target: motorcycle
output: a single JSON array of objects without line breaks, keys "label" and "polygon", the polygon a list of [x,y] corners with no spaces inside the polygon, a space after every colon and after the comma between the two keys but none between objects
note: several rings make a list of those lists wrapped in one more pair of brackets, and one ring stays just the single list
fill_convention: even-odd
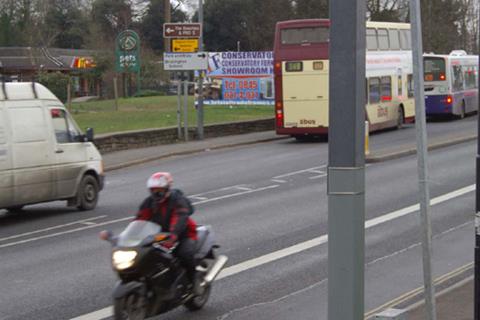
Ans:
[{"label": "motorcycle", "polygon": [[228,259],[225,255],[220,255],[216,252],[219,247],[215,242],[213,232],[209,226],[197,226],[197,244],[195,253],[197,277],[200,277],[200,290],[193,290],[194,285],[187,279],[185,270],[173,253],[175,247],[167,248],[161,244],[168,240],[170,234],[162,231],[158,224],[147,221],[136,220],[130,223],[126,229],[117,236],[108,231],[102,231],[99,237],[112,243],[112,264],[119,277],[113,292],[113,298],[114,320],[140,320],[164,313],[182,305],[192,311],[201,309],[209,299],[212,283],[225,265]]}]

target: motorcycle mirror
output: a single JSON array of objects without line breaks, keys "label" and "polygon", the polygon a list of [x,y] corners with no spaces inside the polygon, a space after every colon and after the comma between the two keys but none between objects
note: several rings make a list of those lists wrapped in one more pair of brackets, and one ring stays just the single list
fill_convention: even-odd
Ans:
[{"label": "motorcycle mirror", "polygon": [[100,240],[101,239],[106,241],[110,241],[112,237],[112,232],[108,230],[104,230],[99,233]]}]

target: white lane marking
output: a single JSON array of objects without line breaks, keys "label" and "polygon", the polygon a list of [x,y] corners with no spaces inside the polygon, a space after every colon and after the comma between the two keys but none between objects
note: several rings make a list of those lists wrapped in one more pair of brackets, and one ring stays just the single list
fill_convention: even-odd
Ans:
[{"label": "white lane marking", "polygon": [[110,306],[103,309],[87,314],[74,318],[70,319],[73,320],[84,320],[103,319],[113,316],[113,306]]},{"label": "white lane marking", "polygon": [[90,225],[97,225],[95,224],[97,223],[93,222],[85,221],[87,222],[83,222],[79,224]]},{"label": "white lane marking", "polygon": [[288,181],[277,179],[271,179],[272,182],[279,183],[285,183]]},{"label": "white lane marking", "polygon": [[101,215],[103,216],[98,216],[86,219],[76,221],[61,225],[59,225],[47,228],[34,231],[20,234],[3,238],[0,238],[0,242],[1,242],[30,235],[40,233],[66,227],[77,224],[84,224],[89,222],[87,221],[95,220],[107,217],[106,215]]},{"label": "white lane marking", "polygon": [[247,191],[253,190],[252,188],[241,186],[234,186],[235,190],[236,189]]},{"label": "white lane marking", "polygon": [[[328,239],[328,235],[322,235],[322,236],[270,253],[260,257],[254,258],[226,268],[218,275],[217,280],[229,277],[244,271],[255,268],[291,255],[296,254],[320,245],[327,243]],[[419,210],[419,205],[417,204],[387,214],[383,216],[368,220],[365,224],[366,229],[395,219],[409,214]],[[471,185],[466,187],[465,187],[432,199],[430,203],[433,205],[438,204],[466,194],[475,190],[475,185]],[[100,320],[112,316],[112,306],[75,318],[70,320]]]},{"label": "white lane marking", "polygon": [[[125,221],[129,220],[133,220],[134,216],[129,216],[129,217],[118,219],[106,221],[99,223],[61,232],[46,235],[14,242],[4,244],[0,245],[0,249],[3,248],[35,241],[54,237],[80,231],[87,230],[93,228],[107,225]],[[243,195],[275,188],[280,185],[272,185],[266,187],[260,188],[253,190],[240,192],[219,197],[205,200],[192,203],[195,205],[201,204],[233,197]],[[51,228],[57,228],[56,226]],[[18,237],[17,235],[13,237]]]},{"label": "white lane marking", "polygon": [[191,195],[187,197],[190,198],[191,198],[199,200],[206,200],[209,198],[194,195]]},{"label": "white lane marking", "polygon": [[[417,211],[421,208],[419,204],[416,204],[390,213],[389,213],[367,221],[365,225],[367,229],[368,228],[372,227],[377,225],[394,219]],[[471,192],[475,190],[475,184],[468,186],[451,192],[437,197],[431,200],[429,204],[434,205],[444,202]]]},{"label": "white lane marking", "polygon": [[102,226],[127,220],[133,220],[133,217],[126,217],[128,218],[124,218],[113,220],[103,222],[93,225],[78,228],[60,232],[32,238],[27,239],[10,243],[5,243],[7,244],[0,245],[0,248],[3,248],[12,246],[25,243],[31,242],[43,239],[50,238],[58,236],[72,233]]},{"label": "white lane marking", "polygon": [[284,178],[287,177],[298,174],[307,172],[311,172],[318,169],[326,168],[328,166],[326,165],[321,165],[323,166],[314,167],[297,171],[292,172],[277,176],[273,177],[272,179]]},{"label": "white lane marking", "polygon": [[315,176],[309,177],[310,181],[311,180],[322,178],[327,176],[327,173],[325,173]]},{"label": "white lane marking", "polygon": [[209,202],[214,201],[225,199],[233,197],[262,191],[279,187],[279,185],[272,185],[260,188],[259,188],[241,192],[235,193],[217,197],[202,201],[197,201],[199,202],[194,203],[194,205],[201,204]]}]

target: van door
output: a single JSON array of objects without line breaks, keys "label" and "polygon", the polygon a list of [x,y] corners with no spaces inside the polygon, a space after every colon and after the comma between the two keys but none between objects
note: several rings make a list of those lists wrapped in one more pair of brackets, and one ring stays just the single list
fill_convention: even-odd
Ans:
[{"label": "van door", "polygon": [[11,101],[5,102],[7,109],[10,126],[11,138],[12,163],[14,184],[14,200],[12,205],[20,205],[52,200],[54,196],[54,187],[53,183],[54,171],[54,157],[50,138],[48,134],[48,127],[43,107],[40,100],[33,100],[29,101]]},{"label": "van door", "polygon": [[6,112],[4,107],[3,102],[0,102],[0,208],[2,208],[10,206],[13,199],[13,174],[11,158],[10,145],[7,135],[8,133],[6,117]]},{"label": "van door", "polygon": [[79,141],[81,133],[70,116],[63,107],[55,106],[50,106],[49,109],[55,141],[56,167],[56,174],[57,198],[62,199],[71,197],[75,195],[76,189],[80,176],[83,172],[86,165],[86,147],[84,141]]}]

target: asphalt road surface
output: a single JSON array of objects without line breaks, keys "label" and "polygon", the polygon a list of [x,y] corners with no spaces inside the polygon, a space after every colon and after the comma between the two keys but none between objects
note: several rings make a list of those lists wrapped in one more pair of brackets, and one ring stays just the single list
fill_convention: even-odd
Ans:
[{"label": "asphalt road surface", "polygon": [[[98,239],[98,232],[106,228],[118,233],[127,225],[146,193],[145,181],[153,171],[172,171],[176,186],[183,189],[196,204],[197,211],[193,217],[200,223],[213,225],[222,252],[230,257],[227,267],[215,283],[210,301],[203,310],[193,313],[180,308],[157,319],[303,319],[327,319],[327,221],[326,170],[328,155],[328,143],[297,143],[293,139],[233,148],[167,159],[111,172],[107,175],[107,184],[97,208],[89,213],[65,208],[63,201],[27,207],[26,212],[19,214],[0,213],[0,319],[102,319],[110,314],[111,294],[116,278],[111,268],[110,245]],[[365,312],[372,312],[386,303],[421,286],[422,278],[419,214],[416,208],[418,191],[416,157],[412,156],[369,165],[366,170],[366,277]],[[435,202],[432,208],[434,243],[434,272],[436,276],[445,275],[473,261],[473,222],[476,143],[469,142],[429,152],[429,161],[431,197]],[[414,138],[414,127],[372,135],[371,144],[385,147],[406,142]],[[429,134],[454,134],[460,130],[476,128],[476,116],[464,120],[429,124]]]}]

